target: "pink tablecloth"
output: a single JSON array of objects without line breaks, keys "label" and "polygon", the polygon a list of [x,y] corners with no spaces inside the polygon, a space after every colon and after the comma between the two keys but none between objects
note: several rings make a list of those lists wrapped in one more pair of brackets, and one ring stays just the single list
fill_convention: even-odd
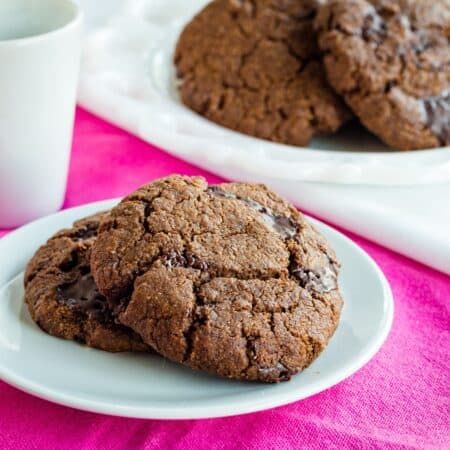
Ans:
[{"label": "pink tablecloth", "polygon": [[[269,411],[238,417],[212,420],[171,422],[163,421],[122,419],[83,412],[53,404],[30,396],[0,382],[0,449],[43,449],[148,448],[175,449],[256,448],[450,448],[450,369],[449,365],[450,331],[450,278],[355,236],[351,236],[378,262],[391,284],[395,300],[396,316],[390,337],[376,357],[354,376],[327,391],[303,401]],[[83,111],[78,111],[66,207],[125,194],[147,181],[174,172],[205,175],[210,181],[219,181],[216,177],[178,160]]]}]

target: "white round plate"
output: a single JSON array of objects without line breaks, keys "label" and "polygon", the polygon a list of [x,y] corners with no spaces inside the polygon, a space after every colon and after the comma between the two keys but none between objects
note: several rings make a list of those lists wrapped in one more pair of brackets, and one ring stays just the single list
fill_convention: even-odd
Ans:
[{"label": "white round plate", "polygon": [[310,367],[287,382],[274,385],[239,382],[222,379],[196,372],[170,362],[160,357],[141,354],[112,354],[85,347],[73,342],[51,337],[40,330],[31,320],[23,301],[22,274],[28,260],[36,250],[50,235],[81,217],[112,207],[118,200],[112,200],[91,204],[64,211],[29,224],[0,239],[0,379],[29,393],[54,402],[90,411],[130,417],[167,419],[219,417],[259,411],[299,400],[329,388],[354,373],[372,358],[387,336],[393,319],[393,303],[390,288],[383,274],[371,258],[347,238],[331,228],[315,220],[310,219],[331,243],[343,265],[340,281],[345,303],[340,324],[328,347]]}]

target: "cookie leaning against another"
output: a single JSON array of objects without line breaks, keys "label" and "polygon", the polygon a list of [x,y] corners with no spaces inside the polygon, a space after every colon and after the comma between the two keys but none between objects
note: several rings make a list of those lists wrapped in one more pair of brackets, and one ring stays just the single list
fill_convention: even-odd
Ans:
[{"label": "cookie leaning against another", "polygon": [[188,107],[218,124],[249,135],[291,145],[306,145],[314,135],[335,133],[351,116],[344,103],[328,86],[317,45],[313,25],[318,0],[215,0],[205,7],[185,28],[179,38],[174,59],[178,77],[181,81],[181,99]]},{"label": "cookie leaning against another", "polygon": [[61,231],[47,241],[36,253],[27,266],[24,279],[25,287],[25,300],[33,319],[43,330],[52,335],[66,339],[79,341],[89,346],[112,352],[127,351],[148,351],[149,349],[134,332],[121,325],[116,325],[106,306],[105,298],[100,295],[90,272],[90,253],[92,245],[96,238],[99,221],[109,213],[101,213],[76,222],[71,229]]},{"label": "cookie leaning against another", "polygon": [[342,300],[338,287],[338,261],[326,241],[293,206],[262,185],[235,183],[209,186],[203,178],[172,176],[144,186],[124,199],[101,224],[98,237],[93,246],[91,261],[93,274],[101,292],[106,296],[118,320],[141,335],[144,341],[165,357],[193,368],[230,378],[271,382],[286,380],[309,365],[327,345],[339,321]]},{"label": "cookie leaning against another", "polygon": [[450,0],[331,0],[321,8],[316,20],[320,46],[325,54],[324,60],[329,82],[346,101],[365,126],[394,148],[404,150],[427,148],[450,145]]}]

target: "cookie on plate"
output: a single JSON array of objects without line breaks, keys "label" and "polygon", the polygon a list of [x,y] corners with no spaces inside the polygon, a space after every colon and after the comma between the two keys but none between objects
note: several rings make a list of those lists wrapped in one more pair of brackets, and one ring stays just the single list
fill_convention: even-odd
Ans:
[{"label": "cookie on plate", "polygon": [[60,231],[38,250],[27,266],[24,279],[25,287],[25,299],[33,320],[46,332],[55,336],[84,343],[89,346],[112,352],[127,351],[145,351],[149,349],[133,331],[121,325],[115,324],[112,316],[108,310],[105,299],[98,291],[90,271],[90,254],[92,245],[96,238],[99,223],[108,213],[101,213],[76,222],[71,229]]},{"label": "cookie on plate", "polygon": [[320,47],[325,54],[324,60],[329,82],[346,101],[365,126],[394,149],[405,150],[428,148],[450,145],[450,0],[330,0],[321,9],[316,18],[316,28],[319,34]]},{"label": "cookie on plate", "polygon": [[107,297],[118,320],[138,333],[144,341],[165,357],[193,368],[230,378],[271,382],[286,380],[309,365],[326,346],[339,321],[342,300],[338,287],[338,261],[326,241],[293,206],[262,185],[235,183],[208,186],[202,177],[171,176],[144,186],[124,199],[102,223],[91,256],[92,271],[100,291]]},{"label": "cookie on plate", "polygon": [[282,143],[301,146],[307,144],[314,135],[334,133],[350,116],[348,109],[328,85],[317,46],[313,25],[317,0],[215,0],[208,5],[186,26],[179,39],[174,58],[178,77],[181,81],[180,88],[182,101],[190,108],[207,118],[225,127],[253,136]]}]

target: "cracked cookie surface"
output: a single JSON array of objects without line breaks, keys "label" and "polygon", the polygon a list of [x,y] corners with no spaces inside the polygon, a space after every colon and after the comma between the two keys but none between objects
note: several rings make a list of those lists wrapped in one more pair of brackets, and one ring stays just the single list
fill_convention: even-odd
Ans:
[{"label": "cracked cookie surface", "polygon": [[101,224],[98,238],[94,244],[91,259],[92,271],[100,290],[108,299],[111,309],[118,320],[138,333],[144,341],[165,357],[193,368],[231,378],[272,382],[286,380],[309,365],[324,348],[337,326],[342,304],[337,282],[339,263],[326,241],[295,208],[262,185],[235,183],[208,186],[204,178],[172,176],[144,186],[124,199]]},{"label": "cracked cookie surface", "polygon": [[315,134],[332,134],[351,116],[344,103],[328,86],[317,46],[313,25],[317,2],[313,0],[215,0],[204,8],[186,27],[179,38],[174,59],[178,76],[181,81],[180,89],[182,101],[193,110],[218,124],[249,135],[291,145],[306,145]]},{"label": "cracked cookie surface", "polygon": [[25,289],[25,299],[33,320],[46,332],[55,336],[84,343],[89,346],[112,352],[125,351],[148,351],[149,349],[135,332],[121,325],[116,324],[107,307],[106,299],[99,293],[90,271],[90,254],[92,245],[96,238],[99,223],[108,213],[101,213],[75,222],[72,229],[62,230],[48,240],[36,253],[27,266],[24,279]]},{"label": "cracked cookie surface", "polygon": [[315,26],[319,34],[319,44],[325,54],[324,60],[329,82],[345,100],[366,127],[395,149],[406,150],[450,146],[450,0],[330,0],[318,13]]}]

